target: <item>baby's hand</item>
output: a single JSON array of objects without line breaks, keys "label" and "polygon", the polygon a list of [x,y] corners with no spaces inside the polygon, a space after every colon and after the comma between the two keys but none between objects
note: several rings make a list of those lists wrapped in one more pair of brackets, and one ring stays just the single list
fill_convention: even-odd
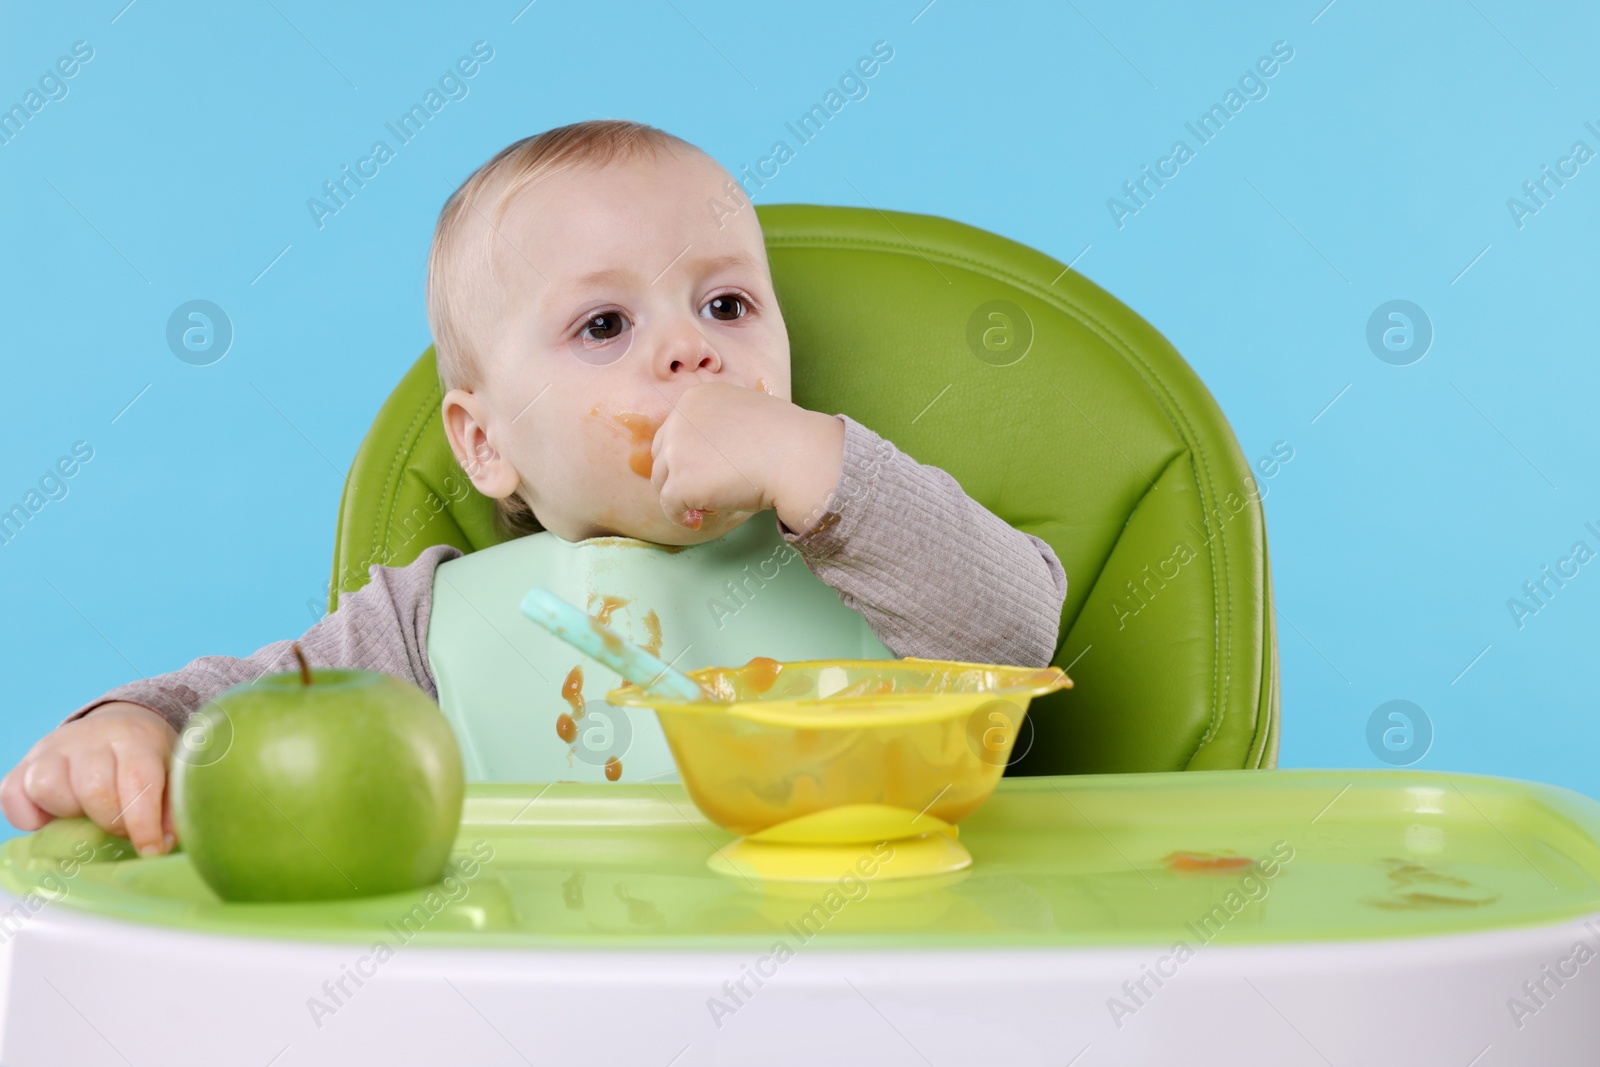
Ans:
[{"label": "baby's hand", "polygon": [[111,702],[44,736],[0,782],[0,809],[14,826],[25,831],[37,830],[55,818],[87,815],[105,831],[126,837],[141,854],[158,854],[171,849],[176,837],[169,806],[165,802],[168,759],[177,734],[166,720],[148,707],[125,702]]},{"label": "baby's hand", "polygon": [[833,416],[810,411],[780,398],[724,382],[708,382],[686,389],[653,437],[651,479],[660,494],[663,509],[674,522],[694,529],[700,526],[700,512],[757,512],[774,507],[783,523],[796,533],[804,533],[820,518],[839,477],[843,455],[844,423]]}]

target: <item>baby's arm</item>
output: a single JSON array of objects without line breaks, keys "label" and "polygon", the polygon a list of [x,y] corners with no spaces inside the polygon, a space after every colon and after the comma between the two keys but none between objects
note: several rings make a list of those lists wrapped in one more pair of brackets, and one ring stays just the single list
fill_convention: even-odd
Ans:
[{"label": "baby's arm", "polygon": [[[294,666],[291,640],[266,645],[248,657],[209,656],[196,659],[180,670],[117,687],[73,712],[58,727],[40,740],[0,783],[0,809],[18,829],[33,831],[55,818],[87,815],[108,832],[126,836],[142,852],[162,852],[174,845],[170,806],[166,801],[167,762],[175,738],[198,706],[233,685]],[[341,598],[338,611],[314,624],[298,641],[312,666],[378,670],[411,680],[436,700],[437,690],[425,657],[426,628],[430,609],[433,572],[437,565],[462,553],[449,545],[430,546],[407,568],[372,567],[370,584]]]},{"label": "baby's arm", "polygon": [[799,551],[810,569],[866,620],[879,639],[897,655],[1039,667],[1048,666],[1055,653],[1067,584],[1064,568],[1048,542],[1015,529],[967,495],[953,477],[938,467],[919,463],[861,423],[839,413],[845,425],[843,461],[838,484],[816,524],[799,536],[777,519],[780,534]]},{"label": "baby's arm", "polygon": [[[451,545],[432,545],[405,567],[372,566],[370,582],[359,590],[342,595],[338,610],[315,623],[297,641],[311,666],[376,670],[410,680],[437,700],[437,690],[426,658],[425,639],[434,570],[440,563],[463,554]],[[268,644],[246,657],[204,656],[173,672],[119,686],[72,712],[61,725],[74,722],[107,702],[129,702],[150,708],[179,732],[197,707],[228,688],[273,672],[298,669],[291,649],[296,640],[287,639]]]}]

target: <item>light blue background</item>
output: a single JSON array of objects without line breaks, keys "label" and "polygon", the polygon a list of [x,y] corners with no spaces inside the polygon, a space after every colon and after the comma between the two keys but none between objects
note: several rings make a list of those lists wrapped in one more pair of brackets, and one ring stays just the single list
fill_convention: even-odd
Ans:
[{"label": "light blue background", "polygon": [[[95,56],[0,154],[4,226],[0,305],[6,332],[0,507],[10,507],[79,439],[95,456],[0,554],[5,768],[72,709],[122,681],[176,669],[200,654],[240,655],[308,628],[324,595],[342,475],[383,397],[429,341],[423,302],[424,261],[437,212],[453,187],[503,144],[542,129],[596,116],[642,119],[698,143],[732,170],[755,161],[879,39],[895,58],[755,199],[885,207],[946,216],[1003,234],[1069,262],[1147,317],[1199,371],[1253,459],[1283,440],[1295,450],[1266,497],[1282,656],[1282,766],[1378,767],[1366,724],[1380,703],[1405,698],[1424,708],[1436,736],[1417,766],[1539,779],[1600,795],[1593,653],[1600,612],[1600,563],[1587,566],[1519,630],[1506,602],[1581,539],[1600,551],[1594,411],[1600,161],[1590,163],[1520,229],[1505,202],[1580,139],[1600,150],[1594,9],[1488,0],[1391,5],[1362,2],[1208,5],[894,3],[769,6],[703,3],[402,5],[367,14],[296,0],[227,5],[114,1],[81,5],[9,5],[0,20],[0,107],[15,103],[79,39]],[[481,38],[495,58],[319,232],[305,204]],[[1168,148],[1278,40],[1295,54],[1228,127],[1119,230],[1106,201]],[[223,306],[237,330],[231,351],[211,367],[180,363],[163,338],[173,308],[199,297]],[[1436,332],[1426,358],[1405,367],[1380,361],[1364,341],[1369,314],[1396,297],[1422,305]]]}]

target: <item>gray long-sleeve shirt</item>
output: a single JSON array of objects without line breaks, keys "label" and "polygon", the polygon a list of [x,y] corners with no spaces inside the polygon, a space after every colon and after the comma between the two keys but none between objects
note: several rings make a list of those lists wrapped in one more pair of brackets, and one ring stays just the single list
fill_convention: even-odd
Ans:
[{"label": "gray long-sleeve shirt", "polygon": [[[841,475],[823,515],[805,535],[795,535],[775,517],[754,516],[749,521],[772,521],[817,577],[832,587],[844,604],[864,617],[873,632],[895,655],[1042,667],[1054,656],[1067,585],[1065,572],[1052,548],[1039,537],[1016,530],[969,497],[951,475],[937,467],[919,463],[858,421],[839,413],[846,427]],[[372,566],[368,585],[341,597],[338,609],[312,626],[297,640],[311,664],[383,671],[409,680],[437,700],[437,687],[425,652],[435,567],[463,553],[451,545],[434,545],[404,567]],[[63,725],[108,702],[125,701],[150,707],[179,731],[196,708],[229,687],[274,672],[296,669],[289,638],[266,645],[247,657],[203,656],[176,671],[116,687],[70,714]]]}]

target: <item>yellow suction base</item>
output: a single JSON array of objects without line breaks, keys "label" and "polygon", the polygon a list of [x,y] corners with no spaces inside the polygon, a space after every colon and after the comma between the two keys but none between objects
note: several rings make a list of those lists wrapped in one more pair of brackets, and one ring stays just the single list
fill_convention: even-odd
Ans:
[{"label": "yellow suction base", "polygon": [[809,882],[836,882],[849,875],[874,882],[950,874],[972,866],[972,855],[954,836],[954,826],[943,830],[875,843],[801,843],[739,838],[709,856],[707,866],[717,873],[750,881]]}]

